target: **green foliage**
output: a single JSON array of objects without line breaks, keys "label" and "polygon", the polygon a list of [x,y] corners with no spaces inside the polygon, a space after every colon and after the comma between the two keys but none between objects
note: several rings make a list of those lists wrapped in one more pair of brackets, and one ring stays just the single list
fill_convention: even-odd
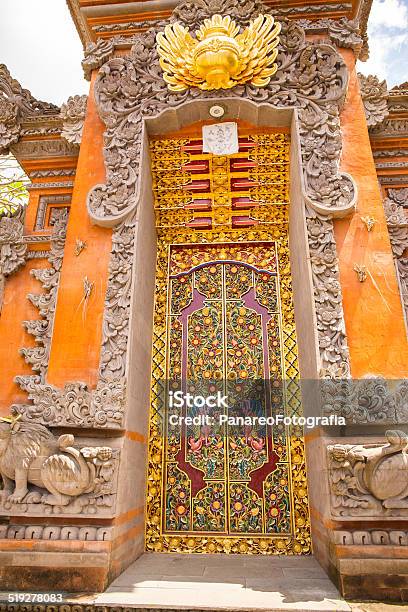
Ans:
[{"label": "green foliage", "polygon": [[17,212],[22,207],[26,206],[28,201],[28,194],[27,187],[30,182],[15,158],[11,155],[0,156],[0,217],[5,216],[11,216]]}]

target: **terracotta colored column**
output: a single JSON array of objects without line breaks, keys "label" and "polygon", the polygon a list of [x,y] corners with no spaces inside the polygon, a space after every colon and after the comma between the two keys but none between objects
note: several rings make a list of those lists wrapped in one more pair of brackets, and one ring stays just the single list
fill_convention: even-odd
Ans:
[{"label": "terracotta colored column", "polygon": [[[350,71],[350,82],[345,108],[341,115],[341,126],[343,142],[341,169],[350,173],[357,183],[359,192],[356,213],[352,216],[335,222],[335,233],[338,252],[346,328],[350,351],[352,377],[359,378],[368,374],[381,375],[387,378],[402,378],[408,376],[408,348],[402,308],[382,200],[371,149],[367,125],[354,64],[354,57],[351,50],[341,50]],[[365,265],[367,270],[367,280],[360,283],[354,268],[354,264]],[[361,217],[370,216],[376,219],[374,229],[369,233]]]},{"label": "terracotta colored column", "polygon": [[[94,185],[105,181],[105,173],[103,155],[103,133],[105,128],[96,111],[92,83],[88,103],[68,225],[64,256],[57,302],[47,382],[62,387],[66,381],[80,380],[94,386],[97,380],[102,334],[102,324],[111,246],[111,230],[92,225],[86,209],[86,197],[89,191]],[[86,277],[95,285],[88,300],[84,300],[84,281]],[[86,247],[79,256],[75,255],[75,246],[78,238],[86,243]]]}]

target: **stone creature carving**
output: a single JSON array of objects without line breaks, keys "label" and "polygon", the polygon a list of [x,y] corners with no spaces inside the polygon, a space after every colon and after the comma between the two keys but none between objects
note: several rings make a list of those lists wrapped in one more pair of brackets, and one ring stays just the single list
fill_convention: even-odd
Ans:
[{"label": "stone creature carving", "polygon": [[388,444],[346,445],[337,444],[328,447],[329,477],[333,514],[344,517],[351,516],[406,516],[408,512],[408,435],[398,430],[388,430],[385,435]]},{"label": "stone creature carving", "polygon": [[[75,497],[88,493],[95,495],[112,476],[112,449],[108,447],[87,447],[79,449],[73,447],[74,435],[64,434],[57,438],[43,425],[21,420],[17,418],[1,419],[0,426],[0,472],[3,479],[4,487],[1,493],[3,503],[7,502],[15,504],[40,502],[53,506],[67,506]],[[29,491],[29,485],[34,485],[34,490]],[[39,495],[38,489],[45,490]]]}]

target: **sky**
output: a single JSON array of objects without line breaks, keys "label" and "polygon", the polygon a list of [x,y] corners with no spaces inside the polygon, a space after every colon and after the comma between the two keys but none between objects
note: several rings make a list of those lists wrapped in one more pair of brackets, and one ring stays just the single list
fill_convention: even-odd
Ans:
[{"label": "sky", "polygon": [[[88,93],[88,84],[83,78],[81,63],[83,56],[82,45],[67,7],[65,0],[0,0],[0,63],[5,63],[14,77],[38,99],[59,104],[65,101],[70,95]],[[408,0],[374,0],[369,21],[370,58],[366,63],[358,62],[358,70],[366,74],[374,74],[386,80],[389,88],[408,80]]]},{"label": "sky", "polygon": [[370,58],[365,62],[358,62],[357,69],[364,74],[375,74],[382,79],[386,79],[389,89],[408,80],[408,0],[374,0],[369,18],[368,27]]}]

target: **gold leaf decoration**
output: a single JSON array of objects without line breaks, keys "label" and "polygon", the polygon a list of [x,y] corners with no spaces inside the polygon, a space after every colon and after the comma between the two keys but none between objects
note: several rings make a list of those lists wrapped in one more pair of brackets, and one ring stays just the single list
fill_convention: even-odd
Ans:
[{"label": "gold leaf decoration", "polygon": [[237,85],[247,83],[257,87],[265,87],[277,70],[276,57],[278,52],[277,48],[281,26],[271,15],[261,15],[251,22],[243,32],[239,34],[239,26],[228,16],[215,15],[210,19],[206,19],[193,38],[185,27],[177,23],[166,26],[165,30],[157,35],[157,47],[164,76],[170,90],[180,92],[192,87],[196,87],[203,90],[229,89]]}]

